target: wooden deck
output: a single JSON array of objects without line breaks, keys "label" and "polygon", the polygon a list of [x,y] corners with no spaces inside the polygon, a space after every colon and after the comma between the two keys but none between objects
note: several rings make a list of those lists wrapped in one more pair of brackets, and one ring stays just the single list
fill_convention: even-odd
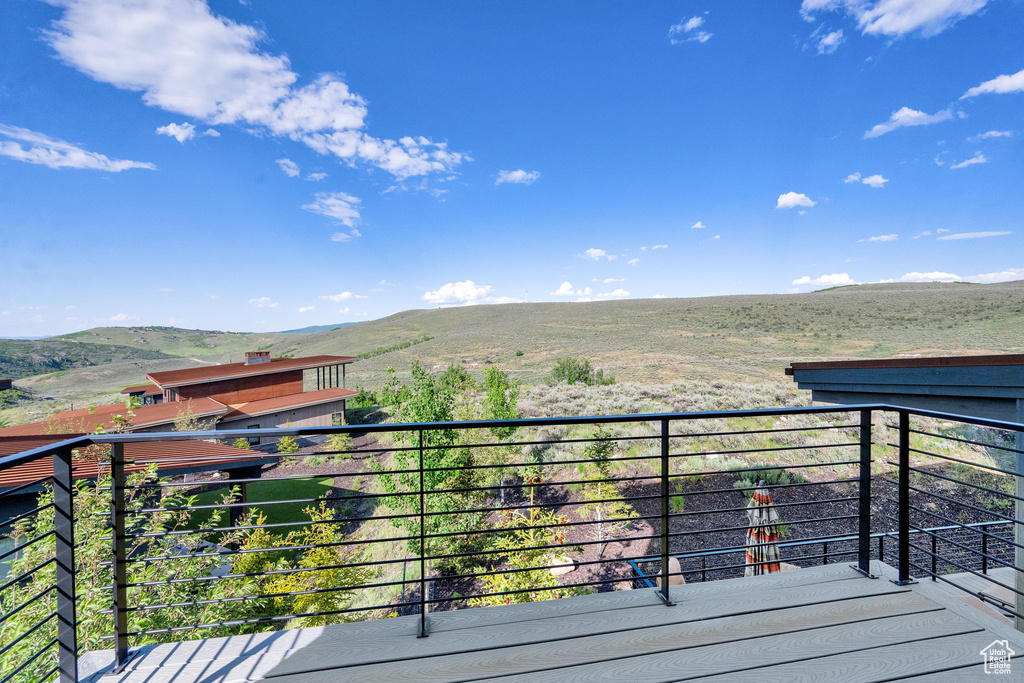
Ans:
[{"label": "wooden deck", "polygon": [[[993,678],[983,674],[980,651],[995,640],[1008,640],[1011,649],[1024,656],[1024,637],[1005,622],[963,602],[930,580],[902,588],[888,581],[896,575],[888,565],[873,564],[882,579],[867,579],[845,565],[810,568],[762,577],[728,580],[673,587],[674,607],[665,607],[649,588],[527,604],[446,612],[431,616],[431,637],[416,639],[416,616],[247,636],[142,647],[121,675],[103,674],[104,652],[84,657],[81,678],[89,683],[226,683],[259,680],[275,683],[324,683],[340,681],[495,681],[499,682],[656,681],[698,680],[719,682],[874,681],[904,680],[955,683]],[[1024,660],[1018,661],[1019,671],[997,680],[1024,680]]]}]

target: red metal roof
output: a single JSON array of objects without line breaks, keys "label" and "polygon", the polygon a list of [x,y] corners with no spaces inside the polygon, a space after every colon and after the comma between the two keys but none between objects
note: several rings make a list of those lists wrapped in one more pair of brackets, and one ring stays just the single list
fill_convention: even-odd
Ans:
[{"label": "red metal roof", "polygon": [[1024,365],[1024,354],[1003,354],[1001,355],[953,356],[943,357],[915,357],[884,359],[870,359],[814,362],[796,362],[786,369],[786,375],[792,375],[793,370],[857,369],[900,368],[952,367],[972,367],[995,366]]},{"label": "red metal roof", "polygon": [[250,416],[263,415],[293,408],[303,407],[345,399],[357,395],[356,391],[343,388],[332,388],[322,390],[306,392],[232,405],[232,411],[220,418],[225,421]]},{"label": "red metal roof", "polygon": [[[125,458],[135,462],[126,466],[126,472],[142,471],[151,463],[156,463],[159,471],[169,471],[181,469],[204,469],[213,470],[246,464],[272,463],[279,456],[231,447],[205,441],[156,441],[156,442],[125,443]],[[53,458],[44,457],[31,462],[0,471],[0,490],[36,481],[53,475]],[[22,452],[61,440],[52,436],[38,436],[9,439],[0,437],[0,457]],[[92,458],[73,458],[72,469],[74,479],[96,479],[101,472],[106,473],[107,468]]]},{"label": "red metal roof", "polygon": [[[94,433],[99,425],[108,431],[112,426],[111,416],[125,413],[125,403],[116,403],[97,407],[60,412],[43,421],[0,429],[0,437],[26,436],[47,434],[78,435]],[[197,417],[221,416],[230,410],[226,405],[208,397],[188,401],[172,402],[140,406],[133,409],[132,427],[136,429],[170,423],[191,406],[192,414]]]},{"label": "red metal roof", "polygon": [[150,395],[161,394],[163,393],[162,389],[151,383],[147,383],[145,384],[135,385],[123,388],[120,393],[124,394],[137,393],[143,393],[143,395]]},{"label": "red metal roof", "polygon": [[272,374],[291,370],[310,369],[350,363],[354,361],[354,357],[322,355],[302,358],[276,358],[266,362],[247,365],[243,362],[192,368],[147,374],[147,379],[164,388],[266,374]]}]

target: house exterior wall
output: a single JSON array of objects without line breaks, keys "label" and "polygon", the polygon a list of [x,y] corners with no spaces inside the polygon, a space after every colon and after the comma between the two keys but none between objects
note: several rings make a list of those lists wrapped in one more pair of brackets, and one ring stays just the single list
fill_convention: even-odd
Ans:
[{"label": "house exterior wall", "polygon": [[295,427],[315,427],[332,425],[332,417],[336,412],[344,415],[346,400],[342,399],[336,401],[310,406],[284,410],[279,412],[250,417],[246,416],[231,420],[222,420],[216,425],[216,429],[223,430],[257,428],[269,428],[290,426]]},{"label": "house exterior wall", "polygon": [[165,392],[165,400],[176,400],[166,395],[171,392],[177,392],[177,400],[185,401],[191,398],[213,397],[225,404],[233,404],[272,398],[303,392],[303,370],[293,370],[283,372],[176,387]]}]

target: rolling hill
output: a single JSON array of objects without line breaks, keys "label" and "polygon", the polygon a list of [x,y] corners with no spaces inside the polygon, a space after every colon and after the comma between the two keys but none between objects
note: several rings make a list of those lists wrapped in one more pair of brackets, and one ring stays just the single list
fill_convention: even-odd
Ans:
[{"label": "rolling hill", "polygon": [[[110,345],[111,361],[25,378],[18,383],[21,387],[67,401],[110,400],[122,386],[143,380],[145,372],[239,359],[245,350],[269,349],[273,355],[367,354],[349,368],[349,386],[380,387],[389,365],[406,378],[413,359],[438,369],[457,362],[477,373],[496,363],[527,384],[541,382],[559,356],[582,356],[618,379],[651,383],[679,380],[729,379],[747,382],[785,382],[782,369],[792,361],[837,358],[890,357],[900,355],[1024,352],[1024,281],[987,285],[956,283],[858,285],[802,294],[628,300],[582,303],[531,303],[405,311],[380,319],[311,334],[248,334],[162,328],[100,328],[62,337],[25,343],[45,349],[53,343]],[[155,352],[159,357],[131,357],[126,349]],[[405,349],[382,350],[409,343]]]}]

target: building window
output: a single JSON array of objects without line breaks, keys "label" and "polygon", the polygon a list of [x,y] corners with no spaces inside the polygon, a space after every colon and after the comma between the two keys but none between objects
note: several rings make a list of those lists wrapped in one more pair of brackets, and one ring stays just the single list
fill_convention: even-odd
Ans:
[{"label": "building window", "polygon": [[[260,441],[260,437],[249,437],[248,440],[249,445],[259,445]],[[248,424],[247,429],[259,429],[261,425],[257,424],[249,425]]]},{"label": "building window", "polygon": [[336,412],[331,414],[331,426],[340,426],[345,425],[345,416],[344,412]]}]

